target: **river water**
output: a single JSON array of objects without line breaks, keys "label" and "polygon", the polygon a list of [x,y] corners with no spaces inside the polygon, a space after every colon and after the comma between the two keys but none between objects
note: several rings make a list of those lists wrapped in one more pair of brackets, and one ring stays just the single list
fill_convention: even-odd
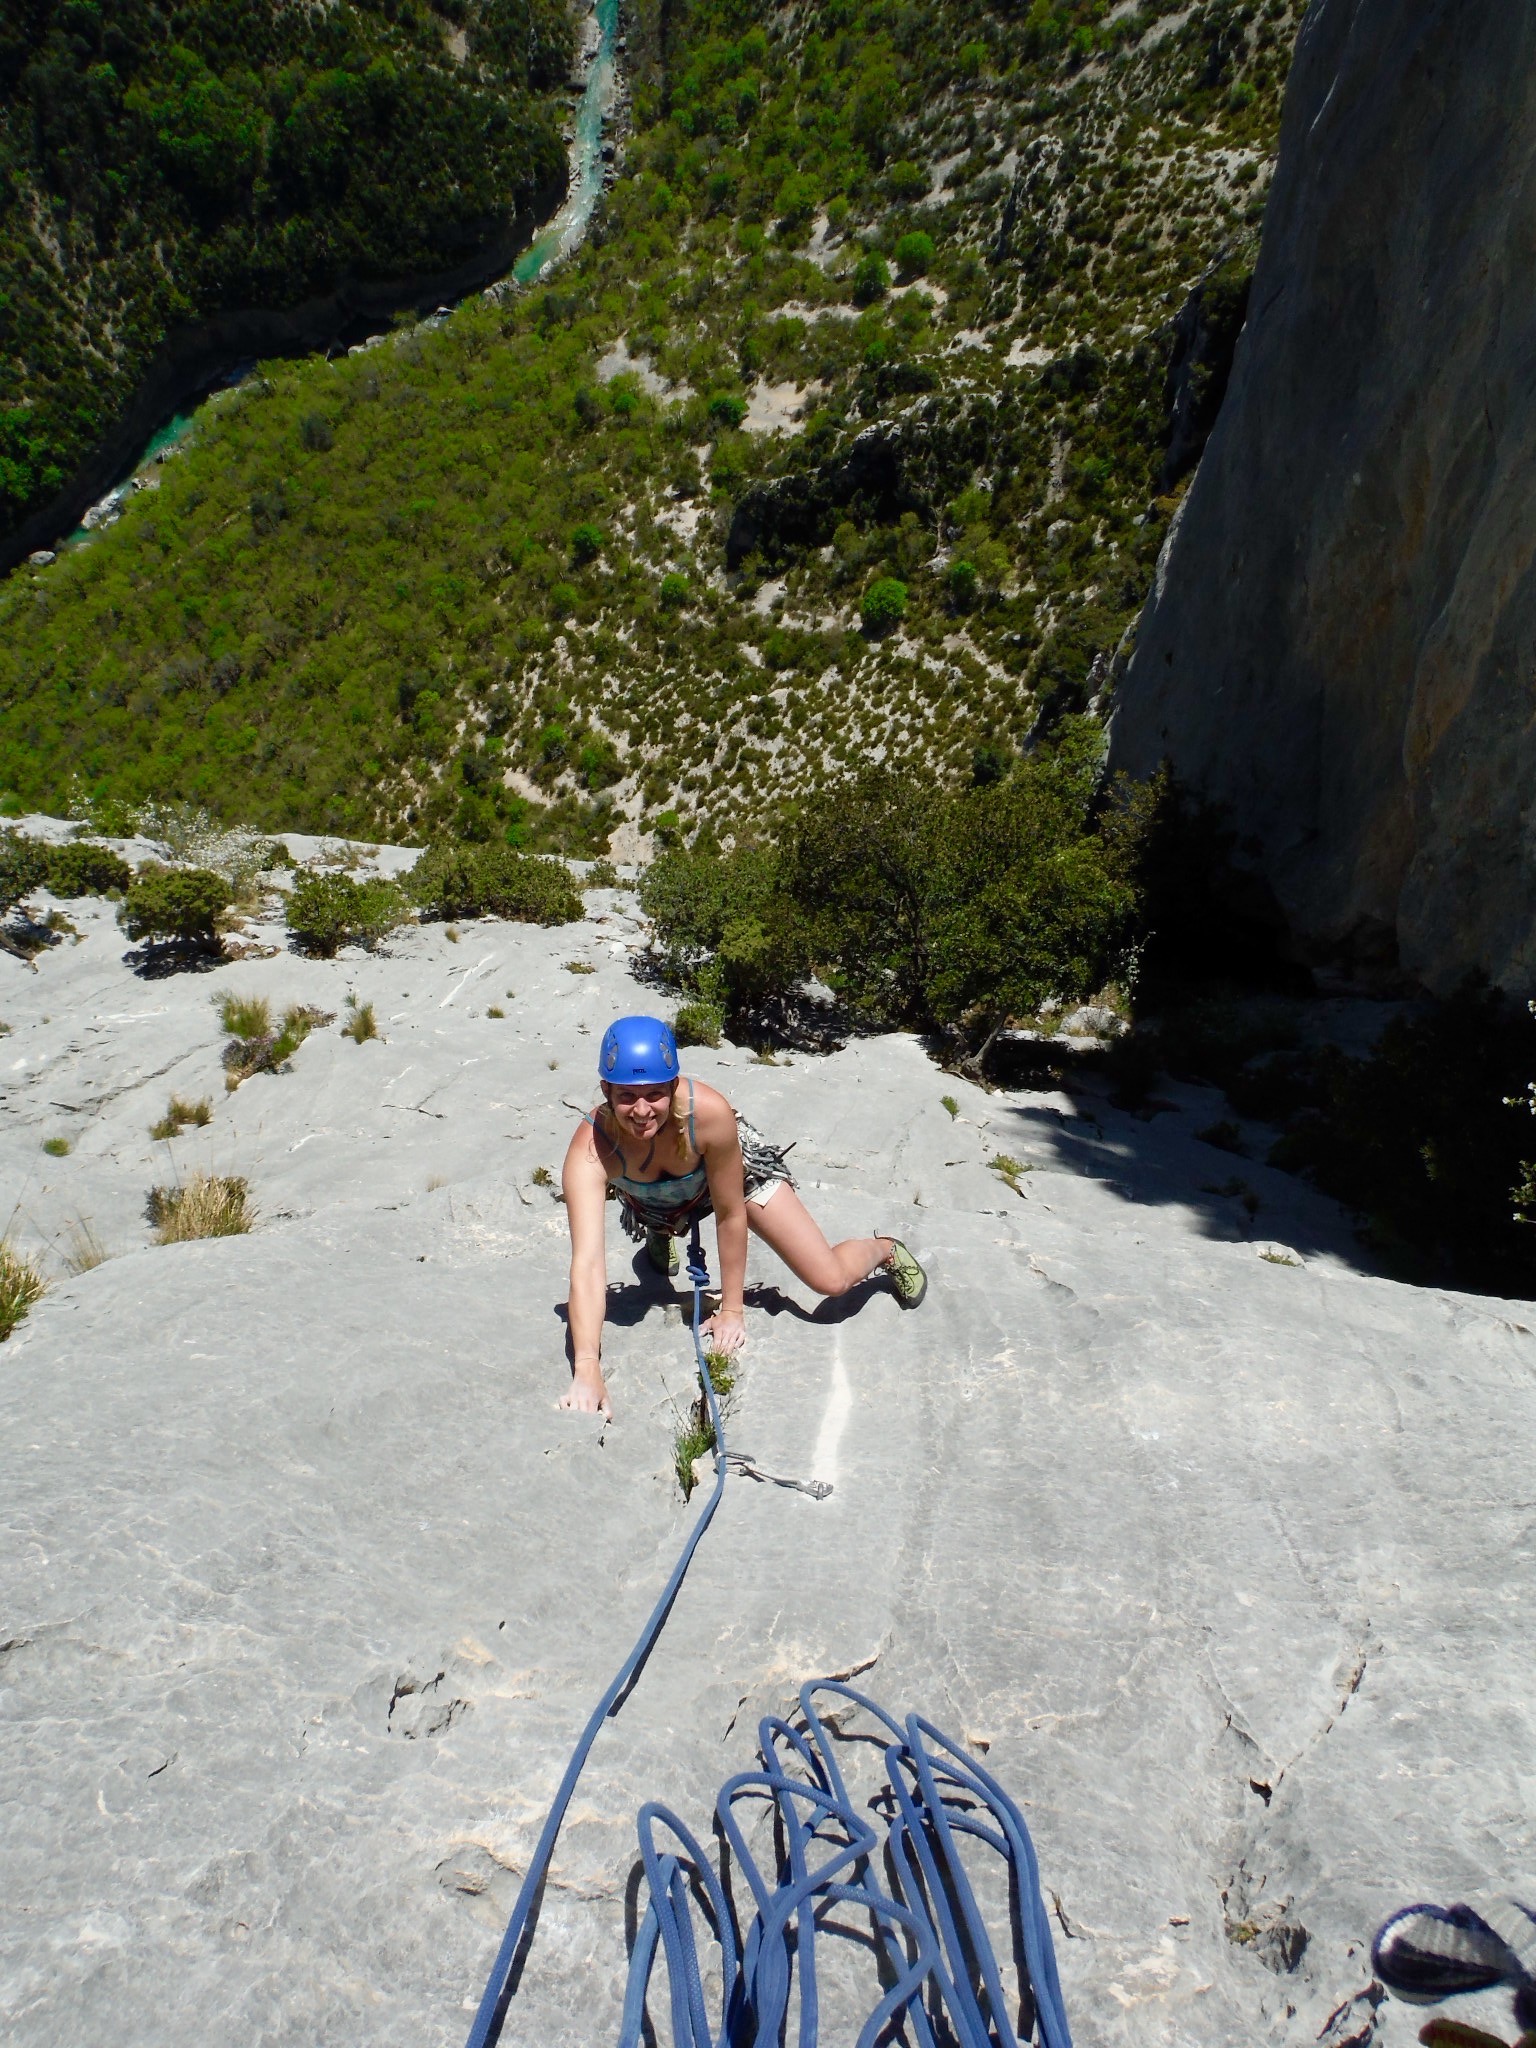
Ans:
[{"label": "river water", "polygon": [[[513,264],[510,277],[518,286],[529,286],[580,245],[604,186],[603,136],[616,99],[618,0],[595,0],[592,19],[596,27],[587,31],[592,47],[575,113],[569,151],[569,181],[565,200]],[[82,524],[62,545],[79,545],[114,522],[135,490],[154,487],[160,464],[178,451],[194,431],[200,414],[253,373],[252,363],[237,366],[219,387],[186,412],[178,412],[153,434],[128,477],[87,511]],[[441,309],[420,324],[426,329],[440,325],[446,314]],[[493,295],[505,286],[504,280],[483,289]]]}]

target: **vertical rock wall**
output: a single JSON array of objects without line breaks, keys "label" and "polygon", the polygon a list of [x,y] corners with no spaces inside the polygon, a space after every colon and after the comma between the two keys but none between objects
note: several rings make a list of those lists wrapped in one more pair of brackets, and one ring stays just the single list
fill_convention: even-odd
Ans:
[{"label": "vertical rock wall", "polygon": [[1521,994],[1536,991],[1536,851],[1530,821],[1536,753],[1536,8],[1503,0],[1316,0],[1298,45],[1260,259],[1231,390],[1149,597],[1113,725],[1115,763],[1142,774],[1167,757],[1188,783],[1224,804],[1310,957],[1445,990],[1474,966]]}]

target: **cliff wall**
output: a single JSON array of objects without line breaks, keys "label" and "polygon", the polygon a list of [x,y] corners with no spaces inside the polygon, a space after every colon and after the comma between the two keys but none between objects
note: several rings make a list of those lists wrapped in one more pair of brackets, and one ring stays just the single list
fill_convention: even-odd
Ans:
[{"label": "cliff wall", "polygon": [[1354,973],[1446,989],[1473,967],[1520,994],[1536,991],[1536,844],[1529,818],[1536,768],[1536,204],[1536,11],[1495,0],[1316,0],[1298,43],[1261,255],[1228,399],[1160,566],[1113,722],[1115,764],[1143,773],[1165,758],[1196,789],[1225,805],[1306,955]]}]

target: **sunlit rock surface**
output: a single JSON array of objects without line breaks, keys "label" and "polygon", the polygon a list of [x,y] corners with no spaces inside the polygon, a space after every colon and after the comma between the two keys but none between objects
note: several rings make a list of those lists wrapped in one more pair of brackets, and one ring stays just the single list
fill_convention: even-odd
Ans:
[{"label": "sunlit rock surface", "polygon": [[1227,398],[1161,566],[1114,719],[1116,763],[1142,774],[1167,756],[1188,783],[1221,802],[1309,957],[1377,978],[1397,973],[1445,993],[1473,968],[1521,995],[1536,993],[1536,847],[1527,816],[1536,769],[1531,680],[1536,663],[1536,592],[1530,486],[1536,439],[1529,352],[1536,313],[1536,13],[1503,0],[1315,0],[1299,40],[1249,316]]},{"label": "sunlit rock surface", "polygon": [[[557,1169],[609,1015],[654,1000],[629,972],[642,936],[627,896],[595,895],[587,923],[553,932],[489,923],[405,932],[378,958],[252,960],[205,975],[136,980],[106,905],[70,906],[84,936],[25,967],[0,958],[0,1169],[14,1232],[58,1282],[0,1354],[0,2032],[18,2048],[74,2043],[451,2044],[461,2039],[568,1748],[650,1607],[691,1519],[669,1470],[691,1372],[681,1304],[610,1224],[612,1426],[563,1416],[564,1214],[534,1170]],[[508,2041],[593,2046],[616,2038],[637,1806],[662,1796],[703,1830],[720,1780],[751,1762],[754,1722],[813,1672],[842,1672],[969,1741],[1023,1802],[1040,1852],[1076,2040],[1090,2048],[1409,2043],[1419,2016],[1374,2002],[1365,1942],[1397,1903],[1515,1884],[1532,1868],[1529,1632],[1536,1339],[1527,1307],[1402,1287],[1354,1270],[1343,1220],[1296,1182],[1195,1140],[1218,1103],[1195,1089],[1145,1123],[1091,1095],[987,1094],[938,1073],[915,1040],[896,1035],[769,1067],[730,1047],[688,1058],[792,1152],[805,1198],[834,1233],[898,1230],[929,1264],[930,1299],[908,1315],[880,1288],[822,1307],[754,1246],[748,1355],[730,1437],[769,1472],[832,1482],[825,1502],[735,1477],[638,1691],[601,1736],[560,1846]],[[376,1004],[384,1043],[316,1032],[284,1073],[224,1094],[212,993],[231,988],[340,1009],[347,989]],[[158,1248],[142,1215],[146,1190],[198,1165],[248,1177],[262,1219],[250,1237]],[[212,1097],[213,1122],[166,1147],[146,1135],[172,1092]],[[73,1279],[59,1260],[83,1220],[113,1257]],[[1001,1152],[1029,1167],[1013,1190],[986,1162]]]}]

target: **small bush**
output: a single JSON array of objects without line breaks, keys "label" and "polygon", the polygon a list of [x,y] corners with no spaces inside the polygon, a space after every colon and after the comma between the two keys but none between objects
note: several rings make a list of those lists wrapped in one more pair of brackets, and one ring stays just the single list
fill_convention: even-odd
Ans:
[{"label": "small bush", "polygon": [[133,881],[133,872],[128,863],[109,848],[85,840],[49,849],[46,884],[52,894],[62,899],[104,894],[113,890],[127,890]]},{"label": "small bush", "polygon": [[28,1311],[46,1292],[46,1283],[33,1264],[5,1243],[0,1242],[0,1341],[7,1339]]},{"label": "small bush", "polygon": [[185,1126],[206,1127],[212,1120],[212,1106],[206,1097],[191,1101],[172,1094],[164,1116],[150,1129],[150,1135],[157,1140],[168,1140],[178,1136]]},{"label": "small bush", "polygon": [[747,404],[738,396],[727,393],[715,393],[708,401],[708,417],[713,424],[728,430],[738,428],[746,416]]},{"label": "small bush", "polygon": [[718,1006],[705,1001],[693,1001],[681,1005],[675,1017],[673,1028],[678,1047],[697,1046],[716,1048],[720,1045],[725,1019],[722,1011]]},{"label": "small bush", "polygon": [[950,600],[956,611],[965,612],[971,610],[975,603],[979,580],[978,569],[970,560],[960,559],[951,563],[946,573],[946,583]]},{"label": "small bush", "polygon": [[585,890],[610,889],[620,886],[620,879],[617,871],[612,862],[606,859],[599,859],[591,864],[583,878],[581,886]]},{"label": "small bush", "polygon": [[940,1097],[941,1106],[945,1109],[952,1121],[957,1118],[959,1111],[958,1101],[953,1096],[946,1094]]},{"label": "small bush", "polygon": [[284,912],[287,925],[300,949],[317,957],[332,958],[343,944],[356,943],[372,948],[407,918],[407,904],[403,891],[393,882],[376,878],[359,882],[339,871],[302,874],[287,899]]},{"label": "small bush", "polygon": [[899,624],[905,614],[908,595],[907,586],[897,578],[886,577],[875,580],[865,593],[861,605],[861,619],[866,632],[873,636],[885,634]]},{"label": "small bush", "polygon": [[134,881],[119,911],[118,921],[127,936],[133,941],[160,941],[209,951],[217,946],[216,920],[234,899],[227,880],[207,869],[193,869],[162,872]]},{"label": "small bush", "polygon": [[43,843],[14,832],[0,833],[0,913],[6,912],[28,895],[47,884],[50,849]]},{"label": "small bush", "polygon": [[42,1149],[47,1156],[61,1158],[68,1156],[72,1150],[71,1141],[64,1136],[53,1136],[43,1142]]},{"label": "small bush", "polygon": [[883,258],[876,252],[870,251],[861,258],[853,273],[853,294],[856,304],[867,305],[875,303],[888,292],[890,284],[890,271]]},{"label": "small bush", "polygon": [[661,580],[658,592],[659,602],[668,609],[678,610],[687,606],[690,595],[690,586],[686,576],[678,572],[668,572]]},{"label": "small bush", "polygon": [[226,1090],[233,1093],[245,1080],[260,1072],[279,1073],[312,1031],[334,1022],[334,1014],[309,1005],[290,1005],[284,1013],[280,1028],[273,1030],[269,1007],[264,999],[231,1001],[223,1013],[252,1028],[231,1036],[222,1055],[226,1073]]},{"label": "small bush", "polygon": [[931,236],[921,231],[915,231],[899,237],[894,252],[898,272],[905,281],[927,274],[934,260],[935,246]]},{"label": "small bush", "polygon": [[551,926],[580,920],[586,914],[570,871],[558,861],[530,856],[503,845],[461,847],[441,843],[428,848],[407,877],[406,886],[426,917],[444,920],[488,915]]},{"label": "small bush", "polygon": [[500,1020],[505,1018],[505,1011],[500,1005],[492,1005],[487,1007],[485,1014],[488,1019]]},{"label": "small bush", "polygon": [[342,1027],[342,1035],[347,1036],[360,1046],[379,1037],[374,1005],[371,1001],[359,1003],[354,995],[349,993],[347,999],[347,1020]]},{"label": "small bush", "polygon": [[197,1171],[179,1186],[152,1188],[147,1209],[156,1230],[156,1241],[161,1244],[249,1233],[256,1218],[245,1178],[215,1175]]},{"label": "small bush", "polygon": [[595,560],[602,551],[605,543],[602,529],[590,522],[582,522],[575,527],[570,537],[570,550],[572,558],[578,565],[585,565]]},{"label": "small bush", "polygon": [[596,970],[592,964],[578,960],[571,960],[563,963],[566,971],[574,975],[582,976],[594,974]]}]

